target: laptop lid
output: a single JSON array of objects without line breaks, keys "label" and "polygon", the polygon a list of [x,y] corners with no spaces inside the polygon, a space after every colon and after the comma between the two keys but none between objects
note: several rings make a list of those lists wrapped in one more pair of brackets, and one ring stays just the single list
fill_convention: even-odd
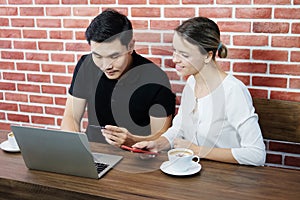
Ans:
[{"label": "laptop lid", "polygon": [[[69,132],[58,130],[53,130],[29,127],[17,126],[12,125],[11,128],[21,151],[21,153],[27,168],[32,169],[59,173],[92,178],[100,178],[123,158],[121,156],[98,153],[91,153],[89,143],[86,134],[82,133]],[[97,173],[96,165],[100,168]],[[95,161],[99,163],[100,161],[100,164],[95,164]]]}]

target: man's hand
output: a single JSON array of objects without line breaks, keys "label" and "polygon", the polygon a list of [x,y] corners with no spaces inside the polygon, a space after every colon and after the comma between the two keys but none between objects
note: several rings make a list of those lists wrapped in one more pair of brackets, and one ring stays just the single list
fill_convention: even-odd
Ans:
[{"label": "man's hand", "polygon": [[101,130],[103,135],[108,143],[115,146],[119,147],[124,144],[124,145],[129,146],[133,145],[136,141],[134,140],[134,136],[125,128],[115,126],[107,125],[106,125],[104,129]]}]

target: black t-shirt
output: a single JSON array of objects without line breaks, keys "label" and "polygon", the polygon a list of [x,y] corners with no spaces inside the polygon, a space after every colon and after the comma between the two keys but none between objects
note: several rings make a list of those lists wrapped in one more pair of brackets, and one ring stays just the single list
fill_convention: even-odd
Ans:
[{"label": "black t-shirt", "polygon": [[171,90],[169,80],[165,73],[157,66],[147,59],[133,52],[133,62],[131,68],[117,80],[108,79],[104,73],[97,67],[93,61],[91,54],[82,56],[75,68],[73,77],[69,93],[75,97],[86,99],[88,103],[87,107],[88,111],[88,119],[89,125],[87,130],[87,134],[90,141],[103,142],[105,141],[98,126],[113,125],[127,128],[133,134],[144,136],[151,134],[150,123],[150,116],[157,117],[164,117],[175,114],[175,96]]}]

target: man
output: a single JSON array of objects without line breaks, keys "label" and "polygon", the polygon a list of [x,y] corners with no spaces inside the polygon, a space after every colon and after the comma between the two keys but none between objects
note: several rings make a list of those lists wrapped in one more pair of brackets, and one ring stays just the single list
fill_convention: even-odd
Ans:
[{"label": "man", "polygon": [[169,81],[165,73],[157,66],[145,58],[137,54],[134,50],[134,42],[131,23],[127,17],[113,10],[109,9],[103,12],[94,19],[86,30],[86,38],[91,47],[91,53],[87,55],[82,56],[75,68],[71,85],[67,99],[66,106],[61,126],[62,130],[76,131],[80,131],[80,122],[87,106],[89,124],[86,132],[90,141],[99,142],[105,142],[117,146],[124,144],[129,146],[139,141],[156,139],[170,127],[175,108],[175,96],[171,91]]}]

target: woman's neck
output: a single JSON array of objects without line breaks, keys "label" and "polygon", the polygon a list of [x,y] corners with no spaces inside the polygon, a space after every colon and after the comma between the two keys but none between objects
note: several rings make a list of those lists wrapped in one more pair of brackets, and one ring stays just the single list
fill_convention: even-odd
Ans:
[{"label": "woman's neck", "polygon": [[195,97],[197,98],[201,98],[208,95],[213,91],[220,85],[227,75],[224,71],[217,66],[216,62],[212,61],[211,63],[204,66],[202,70],[198,73],[194,75],[195,81],[196,79],[195,90]]}]

